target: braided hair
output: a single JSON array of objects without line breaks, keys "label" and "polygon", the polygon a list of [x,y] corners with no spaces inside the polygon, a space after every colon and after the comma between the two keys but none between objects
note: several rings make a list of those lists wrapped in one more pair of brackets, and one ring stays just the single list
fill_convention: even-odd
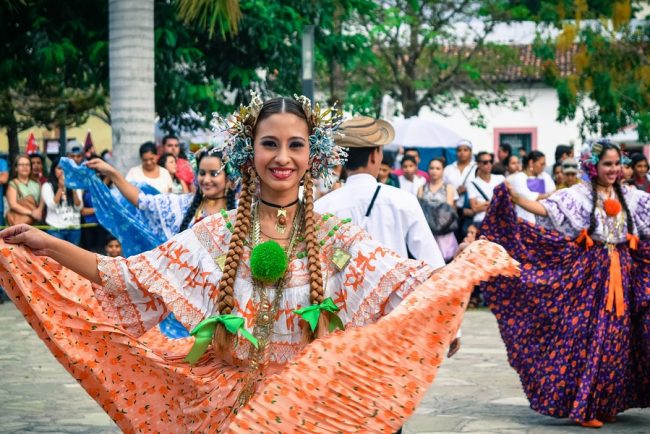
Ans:
[{"label": "braided hair", "polygon": [[[217,299],[217,309],[220,314],[230,314],[234,308],[234,285],[239,264],[243,256],[243,244],[250,231],[251,223],[251,206],[256,190],[258,177],[253,167],[243,167],[242,191],[237,209],[236,220],[230,242],[222,277],[219,283]],[[313,204],[313,180],[308,169],[304,177],[304,206],[305,240],[308,256],[308,267],[310,278],[310,300],[312,304],[322,303],[324,297],[323,279],[320,263],[320,246],[316,238]],[[300,103],[295,100],[287,98],[275,98],[265,102],[262,107],[254,125],[247,125],[255,136],[257,124],[274,114],[283,113],[293,114],[304,120],[308,124],[309,134],[313,129],[313,122],[308,119]],[[213,339],[213,347],[219,353],[223,353],[228,349],[233,338],[226,330],[222,324],[218,324]],[[329,321],[325,315],[321,315],[316,330],[312,334],[308,324],[304,321],[305,339],[309,340],[326,334]]]},{"label": "braided hair", "polygon": [[[181,232],[188,228],[203,200],[204,196],[200,186],[198,186],[191,203],[182,220],[179,231]],[[226,206],[228,210],[235,209],[235,190],[226,186],[226,192],[227,200]],[[203,158],[212,157],[220,159],[223,162],[221,153],[214,151],[208,151],[200,154],[197,163],[200,167],[200,163]]]},{"label": "braided hair", "polygon": [[[618,179],[614,182],[613,187],[618,199],[621,204],[626,215],[626,225],[628,234],[633,235],[635,226],[633,217],[626,202],[620,181]],[[592,199],[592,209],[590,215],[590,221],[588,231],[589,236],[595,231],[596,225],[596,220],[595,213],[598,201],[597,182],[597,177],[591,177]],[[602,150],[596,155],[599,162],[608,150],[615,150],[620,158],[621,152],[619,148],[611,142],[605,140],[598,142],[602,147]]]}]

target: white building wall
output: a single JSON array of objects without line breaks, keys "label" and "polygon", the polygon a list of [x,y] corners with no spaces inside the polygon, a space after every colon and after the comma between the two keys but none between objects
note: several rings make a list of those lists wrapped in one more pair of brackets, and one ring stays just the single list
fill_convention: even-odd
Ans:
[{"label": "white building wall", "polygon": [[558,102],[555,90],[541,86],[525,89],[511,89],[510,93],[516,98],[525,95],[528,105],[516,111],[506,107],[491,107],[482,109],[486,122],[486,128],[472,126],[460,108],[450,108],[447,112],[449,116],[445,117],[436,113],[425,107],[420,111],[420,117],[428,118],[456,132],[463,137],[471,140],[474,145],[474,152],[482,151],[495,152],[499,142],[494,133],[506,129],[528,129],[536,131],[536,135],[533,139],[533,148],[542,151],[547,157],[547,164],[553,164],[555,147],[559,144],[573,144],[577,154],[582,143],[579,135],[578,120],[562,123],[556,121]]}]

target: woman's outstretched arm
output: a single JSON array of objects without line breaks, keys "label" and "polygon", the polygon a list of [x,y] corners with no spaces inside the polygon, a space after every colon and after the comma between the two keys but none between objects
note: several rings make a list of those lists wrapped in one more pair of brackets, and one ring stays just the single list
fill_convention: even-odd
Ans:
[{"label": "woman's outstretched arm", "polygon": [[101,280],[98,271],[96,255],[77,246],[68,242],[55,238],[40,230],[26,224],[22,224],[3,229],[0,233],[0,238],[9,244],[17,244],[24,245],[32,249],[33,253],[39,256],[47,256],[53,259],[62,265],[94,283],[100,284]]},{"label": "woman's outstretched arm", "polygon": [[507,181],[505,181],[505,184],[511,197],[512,202],[527,211],[539,216],[547,216],[548,214],[546,209],[540,202],[532,200],[527,199],[515,191],[511,184]]}]

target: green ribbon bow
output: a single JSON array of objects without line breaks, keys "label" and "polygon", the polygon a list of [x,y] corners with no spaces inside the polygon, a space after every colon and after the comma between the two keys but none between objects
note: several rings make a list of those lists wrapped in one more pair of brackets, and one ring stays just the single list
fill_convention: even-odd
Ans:
[{"label": "green ribbon bow", "polygon": [[330,322],[329,331],[331,332],[337,328],[344,330],[344,326],[341,319],[336,313],[340,310],[333,301],[331,297],[326,298],[321,304],[315,304],[293,311],[302,317],[302,319],[308,322],[312,331],[312,332],[316,329],[320,315],[324,312],[328,313],[330,317]]},{"label": "green ribbon bow", "polygon": [[244,327],[244,318],[234,315],[224,314],[217,316],[212,316],[201,321],[190,333],[195,338],[195,342],[190,352],[184,360],[192,364],[196,363],[205,352],[211,342],[216,329],[217,324],[220,323],[224,325],[227,331],[236,335],[239,331],[242,336],[249,340],[258,349],[258,340],[249,332]]}]

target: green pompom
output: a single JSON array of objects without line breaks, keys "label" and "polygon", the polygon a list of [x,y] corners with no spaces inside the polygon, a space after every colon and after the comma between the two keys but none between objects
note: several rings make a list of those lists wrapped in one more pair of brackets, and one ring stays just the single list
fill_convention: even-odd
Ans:
[{"label": "green pompom", "polygon": [[264,283],[275,283],[283,276],[288,266],[288,260],[283,248],[276,241],[268,241],[258,245],[252,250],[250,260],[251,272],[254,278]]}]

